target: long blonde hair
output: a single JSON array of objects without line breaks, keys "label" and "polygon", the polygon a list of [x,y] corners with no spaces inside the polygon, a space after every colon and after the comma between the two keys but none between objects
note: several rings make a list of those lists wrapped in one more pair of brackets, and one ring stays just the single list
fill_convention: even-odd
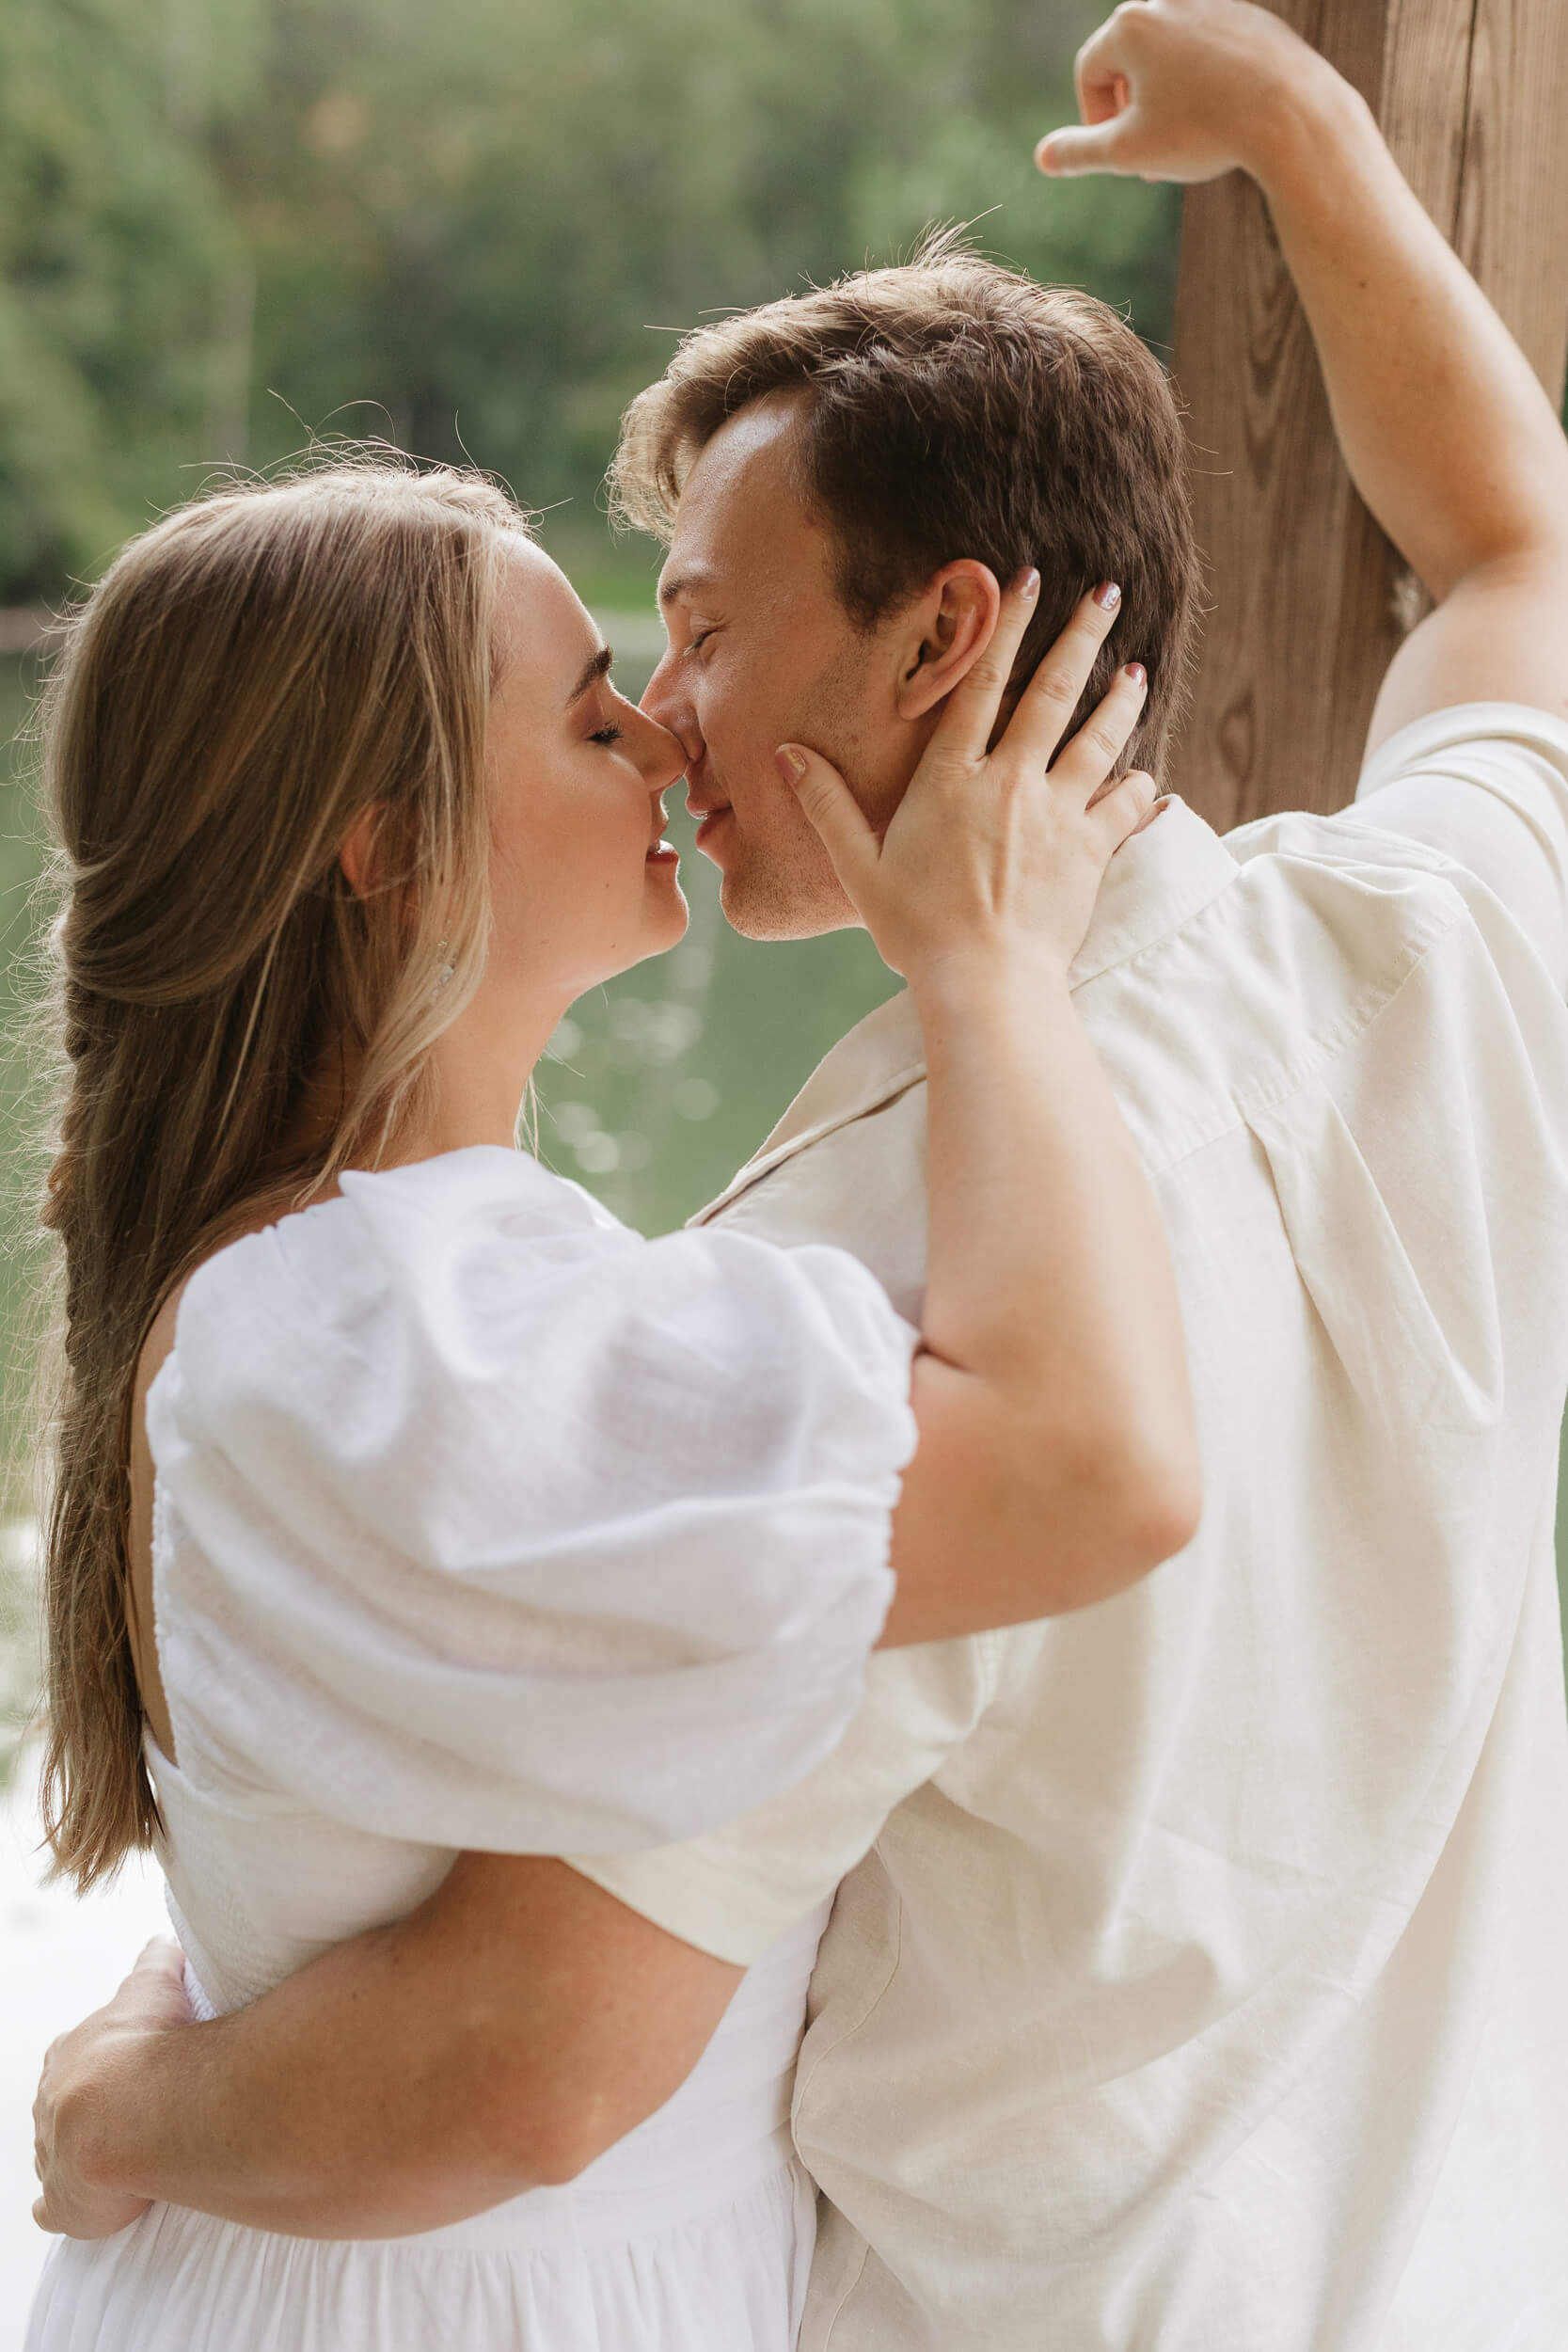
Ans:
[{"label": "long blonde hair", "polygon": [[[299,1205],[348,1166],[375,1166],[428,1105],[431,1047],[478,983],[489,921],[483,745],[494,669],[494,617],[506,545],[528,526],[506,494],[481,477],[356,453],[259,486],[229,487],[175,512],[124,549],[77,614],[44,696],[42,772],[61,865],[62,910],[51,935],[52,997],[62,1074],[56,1139],[41,1213],[64,1248],[59,1388],[49,1437],[43,1565],[47,1653],[44,1818],[56,1866],[84,1888],[152,1836],[158,1815],[146,1770],[128,1610],[129,1442],[137,1363],[152,1319],[181,1279],[257,1207]],[[345,833],[373,807],[375,889],[357,896],[338,864]]]}]

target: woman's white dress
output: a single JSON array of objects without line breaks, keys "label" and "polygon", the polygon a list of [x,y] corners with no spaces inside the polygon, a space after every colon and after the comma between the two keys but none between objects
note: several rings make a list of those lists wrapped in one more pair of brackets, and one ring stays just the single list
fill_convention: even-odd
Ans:
[{"label": "woman's white dress", "polygon": [[[607,1852],[683,1840],[777,1792],[819,1761],[849,1721],[890,1597],[889,1518],[914,1435],[907,1396],[913,1335],[857,1262],[829,1248],[784,1251],[721,1231],[643,1241],[523,1155],[480,1148],[384,1174],[345,1176],[341,1195],[229,1247],[198,1271],[182,1301],[175,1343],[150,1393],[156,1634],[179,1769],[150,1743],[172,1915],[203,2013],[239,2007],[341,1938],[404,1915],[438,1884],[458,1851]],[[568,2186],[531,2192],[470,2221],[415,2237],[346,2243],[283,2238],[160,2204],[112,2240],[57,2247],[38,2293],[26,2352],[791,2352],[811,2251],[812,2197],[787,2140],[789,2085],[821,1915],[811,1916],[750,1970],[705,2057],[674,2098]]]}]

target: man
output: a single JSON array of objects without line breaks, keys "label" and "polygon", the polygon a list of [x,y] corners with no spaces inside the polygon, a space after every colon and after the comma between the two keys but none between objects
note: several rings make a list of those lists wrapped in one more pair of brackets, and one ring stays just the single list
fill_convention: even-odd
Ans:
[{"label": "man", "polygon": [[[669,2093],[646,2054],[717,2017],[741,1964],[842,1881],[818,1960],[796,2097],[796,2137],[825,2194],[807,2352],[1309,2346],[1327,2352],[1557,2352],[1568,2331],[1568,1748],[1551,1558],[1553,1466],[1568,1337],[1568,451],[1529,370],[1398,177],[1360,102],[1275,20],[1237,0],[1149,0],[1119,10],[1080,59],[1083,125],[1046,143],[1046,167],[1198,179],[1240,164],[1261,180],[1318,343],[1351,471],[1436,602],[1389,669],[1356,809],[1340,820],[1276,819],[1222,842],[1175,803],[1117,858],[1077,968],[1078,1002],[1162,1194],[1189,1331],[1206,1461],[1206,1520],[1190,1549],[1140,1589],[1074,1619],[876,1660],[865,1711],[842,1749],[795,1792],[691,1850],[565,1865],[466,1856],[421,1918],[321,1962],[244,2015],[185,2036],[118,2027],[96,2075],[120,2130],[92,2151],[104,2226],[117,2186],[218,2209],[254,2153],[327,2195],[336,2166],[436,2171],[478,2113],[482,2065],[516,2120],[496,2170],[514,2189],[550,2174],[549,2119],[591,2112],[565,2171]],[[648,707],[681,735],[732,921],[778,937],[847,920],[824,842],[845,819],[832,761],[874,823],[896,802],[951,676],[960,623],[1031,538],[1062,596],[1114,566],[1129,594],[1108,655],[1148,664],[1148,764],[1179,698],[1192,579],[1168,396],[1108,315],[948,255],[706,329],[634,410],[618,469],[624,501],[673,533],[662,587],[672,639]],[[907,1303],[922,1282],[922,1088],[917,1032],[897,998],[843,1042],[711,1215],[776,1239],[847,1241]],[[770,767],[775,744],[802,739],[816,751],[797,800]],[[379,2079],[401,2042],[407,2086]]]}]

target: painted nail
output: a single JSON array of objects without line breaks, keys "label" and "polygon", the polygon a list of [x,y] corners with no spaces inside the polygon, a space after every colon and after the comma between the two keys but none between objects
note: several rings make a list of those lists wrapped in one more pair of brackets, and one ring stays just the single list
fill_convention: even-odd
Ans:
[{"label": "painted nail", "polygon": [[1147,684],[1147,672],[1141,663],[1135,661],[1125,665],[1124,675],[1135,685],[1142,687]]},{"label": "painted nail", "polygon": [[775,754],[776,764],[786,784],[798,784],[806,772],[807,762],[802,754],[790,748],[781,747]]},{"label": "painted nail", "polygon": [[1015,591],[1023,600],[1032,600],[1037,596],[1040,584],[1040,576],[1037,570],[1031,566],[1021,571],[1014,582]]},{"label": "painted nail", "polygon": [[1102,610],[1113,611],[1119,605],[1122,592],[1117,584],[1107,581],[1099,586],[1094,593],[1094,600]]}]

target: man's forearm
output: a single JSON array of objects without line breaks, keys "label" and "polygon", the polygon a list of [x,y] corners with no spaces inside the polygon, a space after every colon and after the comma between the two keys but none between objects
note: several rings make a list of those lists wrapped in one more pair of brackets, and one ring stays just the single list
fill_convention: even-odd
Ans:
[{"label": "man's forearm", "polygon": [[[1260,184],[1314,337],[1342,451],[1364,500],[1440,605],[1464,582],[1502,591],[1482,620],[1497,645],[1504,640],[1492,622],[1521,619],[1533,606],[1555,629],[1568,561],[1568,451],[1552,406],[1513,339],[1402,177],[1367,106],[1346,81],[1269,8],[1240,0],[1149,0],[1118,8],[1080,52],[1076,71],[1082,123],[1049,134],[1037,153],[1050,174],[1106,170],[1195,183],[1241,167]],[[1561,699],[1557,666],[1520,672],[1489,651],[1458,688]],[[1436,677],[1424,677],[1409,699],[1429,707]],[[1440,633],[1445,656],[1455,637]]]},{"label": "man's forearm", "polygon": [[274,2233],[322,2238],[376,2237],[429,2229],[487,2208],[535,2184],[495,2122],[498,2059],[516,2030],[476,2046],[460,2014],[421,1965],[417,1935],[408,1924],[355,1938],[248,2008],[217,2020],[99,2045],[82,2090],[66,2093],[59,2125],[87,2183],[183,2205]]},{"label": "man's forearm", "polygon": [[1365,103],[1338,74],[1315,58],[1275,87],[1248,131],[1244,162],[1261,186],[1315,339],[1338,434],[1352,476],[1365,501],[1438,602],[1466,575],[1562,541],[1568,508],[1568,449],[1554,411],[1526,358],[1400,174]]},{"label": "man's forearm", "polygon": [[671,2097],[701,2058],[743,1972],[666,1933],[559,1860],[470,1852],[411,1915],[330,1949],[248,2008],[205,2025],[150,2024],[130,1979],[109,2006],[50,2051],[40,2106],[55,2106],[59,2225],[89,2233],[120,2225],[90,2218],[113,2195],[166,2201],[271,2232],[319,2238],[379,2237],[430,2230],[488,2209],[530,2188],[570,2181]]}]

